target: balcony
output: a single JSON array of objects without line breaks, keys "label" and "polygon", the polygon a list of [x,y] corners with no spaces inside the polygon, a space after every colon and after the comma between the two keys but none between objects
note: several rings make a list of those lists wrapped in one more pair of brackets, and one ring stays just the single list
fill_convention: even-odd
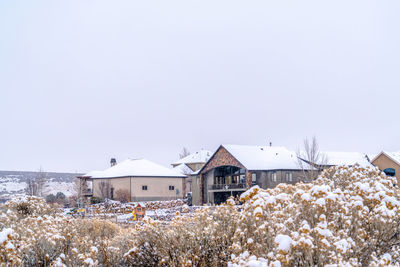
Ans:
[{"label": "balcony", "polygon": [[214,184],[209,186],[208,189],[212,191],[241,191],[246,189],[246,184],[244,183],[240,183],[238,184]]},{"label": "balcony", "polygon": [[81,193],[83,197],[84,196],[89,196],[93,195],[93,193],[91,189],[82,189]]}]

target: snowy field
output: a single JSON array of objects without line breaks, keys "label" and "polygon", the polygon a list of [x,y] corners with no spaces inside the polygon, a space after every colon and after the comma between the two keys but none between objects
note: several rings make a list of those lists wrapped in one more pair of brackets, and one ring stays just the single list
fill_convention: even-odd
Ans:
[{"label": "snowy field", "polygon": [[[19,195],[24,195],[27,184],[27,180],[37,177],[38,172],[28,172],[6,171],[0,171],[0,200],[3,202],[10,199],[11,197]],[[68,197],[76,194],[75,178],[77,174],[71,173],[53,173],[49,172],[51,173],[46,173],[46,182],[44,186],[43,191],[44,196],[50,194],[54,194],[54,195],[58,192],[62,192]]]}]

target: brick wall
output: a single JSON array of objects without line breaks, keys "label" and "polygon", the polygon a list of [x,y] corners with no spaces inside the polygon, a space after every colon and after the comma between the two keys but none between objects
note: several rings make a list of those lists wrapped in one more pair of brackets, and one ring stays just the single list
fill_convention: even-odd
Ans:
[{"label": "brick wall", "polygon": [[203,169],[201,173],[203,174],[214,168],[221,166],[234,166],[245,169],[245,167],[228,152],[224,147],[220,146],[218,150],[206,165],[204,169]]}]

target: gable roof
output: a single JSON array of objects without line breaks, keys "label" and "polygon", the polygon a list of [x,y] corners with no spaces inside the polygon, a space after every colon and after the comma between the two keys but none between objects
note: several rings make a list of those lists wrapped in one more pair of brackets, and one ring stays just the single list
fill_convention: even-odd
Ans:
[{"label": "gable roof", "polygon": [[187,177],[177,170],[171,169],[155,163],[146,159],[127,159],[103,171],[98,171],[90,172],[84,176],[89,176],[92,178],[106,178],[129,177]]},{"label": "gable roof", "polygon": [[222,145],[225,149],[243,165],[246,169],[251,170],[271,170],[280,169],[293,170],[297,170],[301,169],[299,166],[297,157],[295,153],[289,150],[284,147],[270,146],[258,146],[236,145]]},{"label": "gable roof", "polygon": [[375,161],[379,156],[383,154],[385,155],[392,160],[397,164],[400,165],[400,151],[395,152],[391,152],[383,151],[381,152],[372,159],[371,162]]},{"label": "gable roof", "polygon": [[207,150],[203,150],[197,151],[171,164],[174,165],[184,164],[199,163],[203,163],[207,162],[210,158],[212,154],[212,152]]},{"label": "gable roof", "polygon": [[[256,171],[257,170],[298,170],[302,169],[299,165],[298,158],[296,152],[291,151],[284,147],[274,146],[259,146],[237,145],[221,145],[219,149],[214,153],[210,160],[211,160],[221,147],[225,148],[235,159],[247,169]],[[371,164],[365,154],[357,152],[320,152],[327,157],[327,161],[326,165],[330,166],[337,165],[346,165],[351,166],[357,163],[362,167],[371,166]],[[307,164],[305,165],[306,169],[312,169],[313,167]],[[201,173],[206,167],[207,163],[200,171]]]}]

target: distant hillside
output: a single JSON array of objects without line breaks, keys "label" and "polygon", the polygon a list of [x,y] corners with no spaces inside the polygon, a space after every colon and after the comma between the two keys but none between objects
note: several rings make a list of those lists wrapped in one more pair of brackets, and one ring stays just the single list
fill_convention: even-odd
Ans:
[{"label": "distant hillside", "polygon": [[[38,177],[40,173],[39,172],[23,171],[0,171],[0,202],[3,202],[9,199],[14,195],[25,194],[25,189],[27,185],[27,181],[34,178]],[[63,192],[66,196],[70,196],[76,194],[76,177],[80,173],[65,173],[49,172],[45,172],[46,182],[44,190],[44,195],[52,194],[56,194],[58,192]]]}]

